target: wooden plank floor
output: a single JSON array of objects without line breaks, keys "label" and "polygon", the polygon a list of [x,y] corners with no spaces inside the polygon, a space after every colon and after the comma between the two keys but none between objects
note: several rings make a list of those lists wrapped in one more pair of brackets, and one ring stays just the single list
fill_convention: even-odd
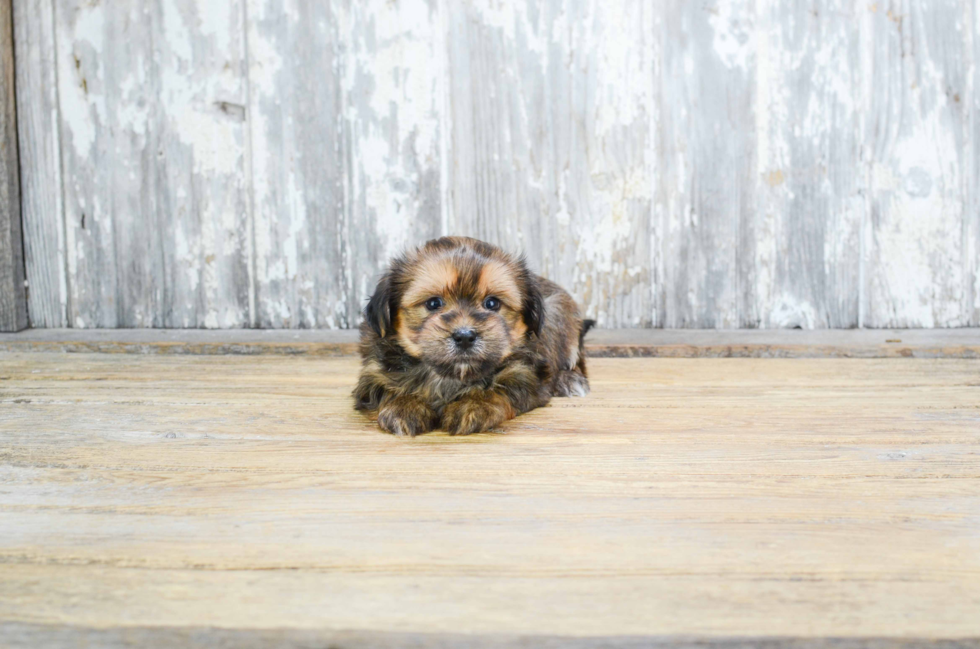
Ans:
[{"label": "wooden plank floor", "polygon": [[593,359],[591,397],[560,401],[508,423],[496,433],[456,439],[437,432],[411,441],[385,435],[351,409],[349,394],[358,364],[354,358],[0,353],[0,645],[42,646],[156,644],[160,646],[249,646],[248,637],[283,646],[318,646],[316,640],[347,638],[336,646],[495,646],[509,643],[530,646],[638,646],[675,639],[815,638],[980,639],[980,360]]}]

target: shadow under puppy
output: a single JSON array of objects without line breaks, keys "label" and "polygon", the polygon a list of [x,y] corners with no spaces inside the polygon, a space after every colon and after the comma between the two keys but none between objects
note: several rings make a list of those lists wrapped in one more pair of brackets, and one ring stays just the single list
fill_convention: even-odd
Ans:
[{"label": "shadow under puppy", "polygon": [[394,260],[369,301],[360,330],[361,375],[354,393],[356,409],[376,414],[379,426],[391,434],[414,436],[441,426],[452,435],[482,432],[527,411],[547,404],[552,396],[585,396],[589,391],[583,348],[584,335],[595,322],[581,319],[572,297],[556,284],[530,273],[524,261],[482,241],[461,237],[438,238]]}]

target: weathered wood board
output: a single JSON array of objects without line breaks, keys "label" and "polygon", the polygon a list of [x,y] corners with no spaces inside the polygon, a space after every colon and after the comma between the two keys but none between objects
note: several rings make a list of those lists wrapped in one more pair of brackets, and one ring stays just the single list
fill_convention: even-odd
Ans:
[{"label": "weathered wood board", "polygon": [[738,263],[742,246],[753,234],[742,229],[756,207],[756,162],[754,154],[755,126],[753,115],[756,69],[753,8],[747,3],[729,3],[709,8],[681,0],[666,3],[661,120],[663,170],[658,179],[663,213],[658,238],[662,243],[661,301],[665,327],[733,328],[740,326]]},{"label": "weathered wood board", "polygon": [[72,325],[68,317],[68,276],[66,262],[66,238],[63,217],[59,127],[59,110],[56,74],[53,7],[52,0],[38,0],[30,2],[15,0],[13,4],[15,28],[16,72],[23,236],[27,278],[30,288],[28,296],[30,323],[33,327],[56,328]]},{"label": "weathered wood board", "polygon": [[254,286],[252,327],[344,327],[347,321],[344,232],[342,103],[337,63],[341,29],[333,6],[326,2],[267,2],[263,0],[247,0],[249,102],[246,113],[251,144],[250,171],[254,218]]},{"label": "weathered wood board", "polygon": [[969,278],[976,250],[967,240],[968,224],[979,216],[968,211],[968,183],[964,177],[975,164],[968,97],[976,92],[967,76],[976,64],[971,46],[974,36],[969,25],[970,4],[952,0],[922,3],[907,1],[884,3],[863,15],[867,37],[865,57],[869,123],[864,128],[865,148],[870,166],[869,213],[863,249],[869,263],[864,275],[863,322],[869,326],[963,326],[970,323],[972,294]]},{"label": "weathered wood board", "polygon": [[535,269],[569,287],[588,315],[608,327],[951,327],[980,324],[980,119],[977,0],[652,3],[635,0],[469,1],[147,0],[99,4],[80,0],[15,0],[27,266],[34,326],[352,328],[388,258],[410,245],[441,234],[469,234],[526,252]]},{"label": "weathered wood board", "polygon": [[640,1],[565,0],[547,3],[450,3],[450,79],[452,150],[449,184],[452,199],[447,231],[464,233],[526,252],[533,268],[570,289],[601,326],[651,326],[654,322],[652,286],[653,240],[652,222],[655,169],[654,120],[660,46],[656,7]]},{"label": "weathered wood board", "polygon": [[54,5],[58,122],[63,179],[69,323],[77,327],[239,327],[248,325],[247,184],[245,169],[245,89],[243,11],[240,1],[202,2],[179,0],[160,2],[94,3],[57,0]]},{"label": "weathered wood board", "polygon": [[966,21],[967,28],[966,32],[972,42],[972,77],[967,79],[969,91],[965,95],[967,108],[970,112],[969,122],[972,130],[969,135],[972,145],[972,172],[967,174],[966,179],[968,206],[964,228],[965,236],[964,249],[970,262],[969,273],[969,281],[972,286],[973,308],[970,320],[972,326],[980,326],[980,64],[980,0],[974,0],[972,11],[972,28],[970,20]]},{"label": "weathered wood board", "polygon": [[[648,329],[592,329],[585,340],[585,352],[588,357],[646,358],[865,358],[980,359],[980,328],[882,330],[878,329],[821,330],[772,329],[705,330],[652,328]],[[252,355],[273,354],[319,356],[356,356],[358,352],[358,332],[354,330],[324,329],[291,330],[251,329],[230,330],[180,329],[59,329],[45,328],[0,335],[0,352],[36,352],[168,354],[187,355]]]},{"label": "weathered wood board", "polygon": [[448,90],[446,40],[442,3],[426,0],[402,0],[384,3],[342,0],[340,26],[345,37],[342,88],[347,165],[345,169],[347,254],[347,284],[341,297],[346,298],[345,326],[355,327],[360,321],[360,314],[389,260],[409,247],[448,231],[443,222],[447,188],[443,182],[445,157],[453,155],[446,147]]},{"label": "weathered wood board", "polygon": [[592,395],[560,400],[504,425],[498,433],[453,439],[439,432],[413,440],[390,437],[351,409],[350,389],[358,366],[355,358],[0,354],[0,638],[32,624],[67,636],[132,631],[147,645],[155,627],[164,637],[189,627],[198,638],[210,628],[284,633],[345,630],[394,633],[604,637],[979,638],[980,595],[979,360],[591,359]]},{"label": "weathered wood board", "polygon": [[745,327],[788,328],[848,328],[871,324],[860,319],[862,255],[860,245],[861,226],[866,217],[866,167],[862,160],[861,120],[865,112],[862,102],[862,67],[855,64],[861,53],[861,32],[853,25],[865,10],[849,0],[824,0],[805,3],[761,3],[757,19],[754,116],[756,166],[754,179],[757,202],[744,214],[739,261],[739,325]]},{"label": "weathered wood board", "polygon": [[9,0],[0,0],[0,332],[15,332],[26,328],[28,324],[24,269],[23,242],[21,231],[21,217],[16,115],[13,27],[12,7]]}]

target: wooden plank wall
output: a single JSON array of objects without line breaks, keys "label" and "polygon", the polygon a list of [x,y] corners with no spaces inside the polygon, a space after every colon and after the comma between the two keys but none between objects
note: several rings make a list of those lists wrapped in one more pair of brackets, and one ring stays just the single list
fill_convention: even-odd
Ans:
[{"label": "wooden plank wall", "polygon": [[947,327],[980,325],[980,0],[649,2],[638,0],[330,0],[136,0],[120,3],[79,0],[14,0],[26,251],[32,325],[43,327],[352,327],[387,259],[410,244],[445,233],[469,234],[526,252],[534,267],[569,288],[591,316],[607,327]]},{"label": "wooden plank wall", "polygon": [[25,328],[28,324],[21,219],[16,114],[12,8],[10,0],[0,0],[0,332],[15,332]]}]

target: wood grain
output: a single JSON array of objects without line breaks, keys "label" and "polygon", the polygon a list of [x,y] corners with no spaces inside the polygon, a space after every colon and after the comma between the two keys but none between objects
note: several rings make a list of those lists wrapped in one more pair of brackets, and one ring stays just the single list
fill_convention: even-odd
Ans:
[{"label": "wood grain", "polygon": [[244,164],[244,47],[241,4],[231,0],[209,3],[186,0],[102,4],[62,0],[56,3],[57,54],[68,266],[72,327],[232,327],[248,325],[247,221]]},{"label": "wood grain", "polygon": [[[441,162],[442,26],[438,11],[423,1],[379,4],[339,1],[309,6],[305,3],[275,3],[256,0],[249,3],[249,36],[252,133],[252,174],[255,196],[256,290],[257,327],[356,327],[361,311],[389,259],[414,243],[439,236],[442,204]],[[310,70],[324,71],[311,85]]]},{"label": "wood grain", "polygon": [[755,100],[756,50],[753,34],[756,19],[754,5],[733,2],[707,6],[679,0],[665,4],[663,82],[661,116],[663,171],[659,177],[662,215],[658,235],[661,245],[660,303],[664,316],[661,327],[735,328],[741,326],[738,261],[753,232],[743,227],[756,211],[756,158],[753,145],[757,134],[753,108]]},{"label": "wood grain", "polygon": [[556,0],[548,3],[438,0],[296,2],[171,0],[108,4],[66,0],[16,0],[18,65],[27,272],[36,326],[351,328],[387,261],[404,248],[439,234],[470,234],[527,254],[534,268],[569,288],[589,316],[608,327],[780,328],[980,326],[980,211],[977,0],[757,3]]},{"label": "wood grain", "polygon": [[357,359],[8,354],[0,356],[0,470],[2,474],[0,544],[0,621],[84,628],[175,627],[569,636],[625,636],[977,638],[980,589],[976,512],[980,505],[978,363],[964,360],[763,360],[593,359],[591,397],[557,400],[488,434],[456,439],[437,432],[408,442],[385,435],[350,407]]},{"label": "wood grain", "polygon": [[447,61],[444,3],[431,0],[405,0],[384,3],[343,0],[341,23],[345,39],[343,66],[344,130],[347,148],[346,183],[346,230],[348,245],[348,280],[342,295],[346,295],[346,327],[357,327],[360,315],[390,259],[414,245],[449,232],[444,224],[445,198],[444,166],[448,164],[446,147]]},{"label": "wood grain", "polygon": [[450,3],[450,58],[453,162],[450,181],[453,202],[448,229],[526,252],[533,268],[566,287],[577,297],[587,315],[598,320],[601,326],[650,326],[653,322],[651,287],[653,259],[651,221],[655,168],[653,124],[659,43],[655,36],[658,12],[647,3],[630,1],[565,0],[536,7],[531,3]]},{"label": "wood grain", "polygon": [[965,235],[967,211],[964,176],[973,165],[967,89],[972,85],[966,77],[975,64],[964,23],[969,14],[965,3],[950,0],[923,4],[912,2],[882,2],[863,12],[866,32],[864,72],[869,93],[864,138],[870,166],[870,220],[864,231],[864,252],[868,259],[865,273],[863,326],[964,326],[970,323],[972,307],[969,275],[975,251]]},{"label": "wood grain", "polygon": [[860,59],[860,31],[852,27],[864,9],[849,1],[833,0],[794,4],[760,3],[754,40],[757,60],[754,99],[756,174],[753,180],[758,201],[742,221],[742,248],[739,260],[739,321],[741,327],[788,328],[852,328],[859,325],[861,265],[860,234],[865,215],[866,176],[861,158],[861,67],[853,64]]},{"label": "wood grain", "polygon": [[21,187],[21,205],[26,273],[30,288],[28,295],[30,323],[35,327],[67,327],[68,293],[65,252],[65,235],[63,218],[57,87],[55,58],[53,0],[14,0],[13,5],[16,54],[16,79]]},{"label": "wood grain", "polygon": [[52,649],[74,649],[79,646],[96,646],[110,649],[151,646],[162,649],[210,649],[214,647],[234,647],[238,649],[257,649],[272,646],[284,649],[308,649],[312,647],[341,647],[345,649],[397,649],[405,647],[425,647],[429,649],[807,649],[970,649],[980,646],[980,640],[879,637],[851,637],[847,638],[672,636],[626,635],[577,637],[565,635],[389,632],[385,631],[304,629],[225,629],[201,627],[132,627],[107,629],[75,626],[10,623],[0,623],[0,634],[12,649],[33,649],[40,646]]},{"label": "wood grain", "polygon": [[348,319],[346,296],[348,292],[344,172],[347,149],[344,145],[343,110],[340,81],[342,66],[339,57],[344,29],[335,3],[320,2],[248,0],[249,130],[251,139],[250,176],[254,205],[254,327],[347,327]]},{"label": "wood grain", "polygon": [[972,86],[967,96],[973,96],[973,102],[967,101],[967,107],[971,126],[970,137],[972,144],[971,158],[972,172],[967,177],[968,210],[965,216],[965,236],[964,249],[971,262],[969,268],[973,299],[973,306],[970,321],[972,326],[980,326],[980,36],[980,0],[974,0],[972,7],[972,21],[969,15],[965,20],[967,42],[972,45],[971,51],[973,56],[972,77],[967,80]]},{"label": "wood grain", "polygon": [[12,6],[9,0],[0,1],[0,331],[18,331],[28,326],[27,301],[24,284],[24,262],[21,229],[21,220],[16,108]]}]

